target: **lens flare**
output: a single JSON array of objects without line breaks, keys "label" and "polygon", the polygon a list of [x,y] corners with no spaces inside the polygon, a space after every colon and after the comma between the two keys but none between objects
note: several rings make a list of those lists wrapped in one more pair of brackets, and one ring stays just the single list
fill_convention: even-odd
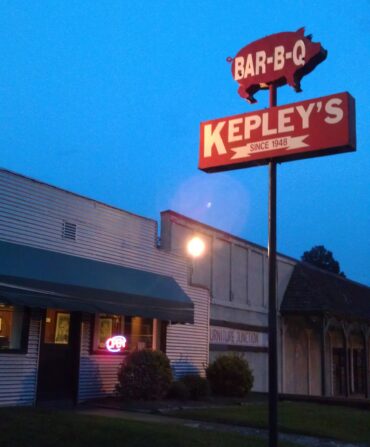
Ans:
[{"label": "lens flare", "polygon": [[253,191],[245,181],[239,181],[237,175],[231,176],[230,174],[220,173],[214,176],[202,173],[189,177],[180,184],[173,194],[169,207],[173,210],[206,224],[222,229],[224,231],[235,234],[241,234],[246,228],[247,222],[250,223],[250,189]]}]

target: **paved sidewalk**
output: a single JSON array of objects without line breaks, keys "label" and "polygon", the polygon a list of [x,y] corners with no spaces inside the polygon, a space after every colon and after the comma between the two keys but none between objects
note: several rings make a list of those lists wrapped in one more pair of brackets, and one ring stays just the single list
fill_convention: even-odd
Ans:
[{"label": "paved sidewalk", "polygon": [[[117,410],[104,408],[89,408],[87,409],[77,409],[76,412],[80,414],[120,418],[126,420],[174,425],[212,431],[240,433],[239,434],[259,437],[266,440],[268,435],[267,430],[244,427],[230,425],[218,423],[212,423],[197,421],[165,416],[159,414],[155,414]],[[355,444],[301,435],[281,433],[279,437],[281,440],[295,443],[307,447],[369,447],[370,444]]]}]

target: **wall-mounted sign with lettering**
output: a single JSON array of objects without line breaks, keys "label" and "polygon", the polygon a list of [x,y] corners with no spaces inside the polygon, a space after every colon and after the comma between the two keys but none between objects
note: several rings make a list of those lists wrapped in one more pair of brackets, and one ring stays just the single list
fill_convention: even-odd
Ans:
[{"label": "wall-mounted sign with lettering", "polygon": [[231,328],[215,326],[210,326],[210,344],[217,345],[239,346],[265,348],[268,346],[268,338],[267,333],[252,331],[243,330]]},{"label": "wall-mounted sign with lettering", "polygon": [[252,104],[256,101],[253,95],[259,90],[268,88],[271,83],[280,86],[287,84],[293,87],[297,92],[301,91],[300,82],[303,76],[309,73],[320,63],[327,57],[327,51],[323,49],[320,43],[313,43],[311,35],[304,36],[304,27],[295,32],[283,32],[271,35],[258,40],[246,46],[238,52],[234,58],[228,58],[227,61],[232,63],[232,73],[233,77],[239,84],[238,94]]},{"label": "wall-mounted sign with lettering", "polygon": [[266,164],[273,159],[278,162],[295,160],[356,150],[355,118],[355,101],[347,92],[333,95],[254,112],[214,120],[201,123],[201,134],[199,164],[199,168],[207,172],[214,172]]}]

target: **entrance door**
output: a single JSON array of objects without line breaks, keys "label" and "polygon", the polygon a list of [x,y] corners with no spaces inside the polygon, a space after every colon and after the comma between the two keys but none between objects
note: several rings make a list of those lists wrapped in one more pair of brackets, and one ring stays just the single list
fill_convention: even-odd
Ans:
[{"label": "entrance door", "polygon": [[81,318],[79,313],[71,312],[58,309],[47,309],[42,324],[39,364],[37,396],[37,401],[56,400],[76,400],[79,363],[80,329],[81,323]]}]

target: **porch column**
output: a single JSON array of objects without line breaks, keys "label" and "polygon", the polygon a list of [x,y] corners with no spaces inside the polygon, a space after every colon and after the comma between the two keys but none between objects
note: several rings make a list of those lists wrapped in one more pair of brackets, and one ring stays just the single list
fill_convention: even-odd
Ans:
[{"label": "porch column", "polygon": [[365,394],[365,398],[369,399],[370,397],[370,382],[369,373],[370,375],[369,367],[369,363],[370,359],[369,356],[370,352],[369,347],[369,340],[370,330],[368,327],[364,327],[363,329],[364,343],[364,350],[365,364],[364,373],[365,379],[364,384]]},{"label": "porch column", "polygon": [[327,326],[327,322],[325,317],[324,316],[322,320],[321,335],[321,393],[322,397],[327,395],[326,379],[326,342]]},{"label": "porch column", "polygon": [[286,365],[286,358],[285,360],[286,353],[285,344],[286,330],[286,326],[284,318],[282,317],[280,321],[281,321],[281,393],[285,393],[286,389],[285,383]]},{"label": "porch column", "polygon": [[308,395],[312,395],[311,390],[312,389],[311,382],[311,338],[312,330],[310,329],[306,329],[307,343],[307,389]]},{"label": "porch column", "polygon": [[349,397],[350,393],[350,369],[349,348],[349,332],[348,328],[344,322],[342,325],[344,343],[345,357],[345,389],[344,389],[346,398],[347,397]]}]

